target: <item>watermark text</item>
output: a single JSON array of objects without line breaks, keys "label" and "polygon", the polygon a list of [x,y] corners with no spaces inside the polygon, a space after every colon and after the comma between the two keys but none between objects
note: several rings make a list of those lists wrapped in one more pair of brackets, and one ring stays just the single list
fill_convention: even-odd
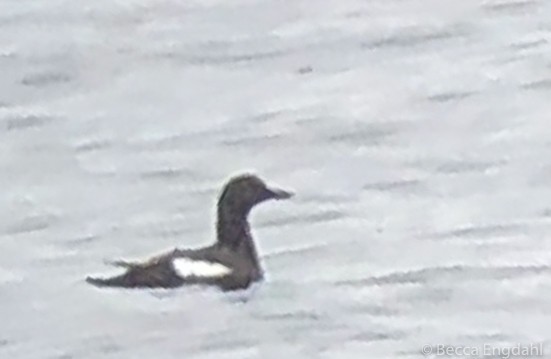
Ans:
[{"label": "watermark text", "polygon": [[507,359],[518,358],[532,358],[543,357],[544,353],[544,348],[543,343],[526,344],[518,343],[511,345],[485,344],[469,346],[438,344],[427,344],[422,347],[421,351],[424,356],[429,357],[458,357],[481,358],[487,357]]}]

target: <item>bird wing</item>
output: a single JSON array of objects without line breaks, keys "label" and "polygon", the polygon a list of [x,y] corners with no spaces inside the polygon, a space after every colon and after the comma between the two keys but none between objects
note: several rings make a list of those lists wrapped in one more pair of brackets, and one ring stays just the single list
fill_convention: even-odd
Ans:
[{"label": "bird wing", "polygon": [[105,278],[88,277],[86,281],[91,284],[101,287],[113,287],[136,288],[144,287],[151,288],[172,288],[181,285],[182,279],[177,276],[171,263],[171,261],[174,251],[160,255],[143,262],[131,262],[120,260],[108,263],[115,266],[125,268],[125,272],[117,276]]}]

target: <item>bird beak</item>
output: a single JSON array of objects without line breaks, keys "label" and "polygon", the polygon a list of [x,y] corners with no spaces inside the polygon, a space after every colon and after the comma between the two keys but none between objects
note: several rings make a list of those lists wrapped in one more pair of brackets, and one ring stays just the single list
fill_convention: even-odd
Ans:
[{"label": "bird beak", "polygon": [[267,198],[277,199],[278,200],[291,198],[294,194],[291,192],[276,188],[268,188],[267,191]]}]

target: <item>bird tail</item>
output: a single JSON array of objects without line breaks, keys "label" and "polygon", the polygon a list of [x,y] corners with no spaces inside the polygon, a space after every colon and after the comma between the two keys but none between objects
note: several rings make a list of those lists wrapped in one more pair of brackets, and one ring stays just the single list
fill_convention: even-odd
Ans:
[{"label": "bird tail", "polygon": [[105,264],[113,266],[118,267],[129,269],[133,268],[134,267],[138,267],[139,265],[139,263],[131,262],[122,260],[118,260],[110,261],[107,260],[103,262],[105,263]]},{"label": "bird tail", "polygon": [[117,277],[106,278],[88,277],[86,278],[86,282],[93,285],[97,287],[128,287],[127,279],[125,275],[115,276]]}]

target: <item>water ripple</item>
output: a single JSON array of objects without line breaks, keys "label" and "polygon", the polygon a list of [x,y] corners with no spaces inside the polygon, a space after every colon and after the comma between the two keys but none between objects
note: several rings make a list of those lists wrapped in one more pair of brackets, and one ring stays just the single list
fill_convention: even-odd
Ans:
[{"label": "water ripple", "polygon": [[273,134],[269,135],[265,134],[263,135],[259,135],[245,136],[237,138],[230,138],[219,141],[223,145],[231,147],[247,146],[264,148],[273,145],[279,141],[284,138],[283,134]]},{"label": "water ripple", "polygon": [[528,275],[551,274],[551,267],[543,265],[507,266],[488,267],[464,265],[454,265],[452,266],[442,266],[425,268],[417,270],[402,271],[398,271],[385,275],[352,280],[348,280],[337,282],[337,285],[354,286],[379,286],[392,285],[415,284],[426,284],[433,281],[438,281],[455,279],[472,280],[479,280],[492,279],[496,280],[509,279]]},{"label": "water ripple", "polygon": [[366,314],[371,316],[380,317],[388,317],[397,315],[398,311],[389,307],[380,305],[366,304],[359,304],[351,307],[350,308],[351,311],[358,314]]},{"label": "water ripple", "polygon": [[262,222],[258,224],[258,227],[274,227],[297,223],[315,223],[331,221],[341,219],[346,217],[346,214],[340,211],[334,210],[321,211],[321,212],[304,215],[290,216],[267,220]]},{"label": "water ripple", "polygon": [[450,91],[448,92],[444,92],[428,96],[428,100],[433,102],[440,103],[454,102],[458,102],[467,98],[471,97],[476,94],[476,92],[460,91]]},{"label": "water ripple", "polygon": [[399,180],[395,181],[390,181],[376,182],[367,184],[362,187],[363,190],[371,191],[386,192],[406,192],[411,193],[417,191],[423,187],[423,181],[419,180]]},{"label": "water ripple", "polygon": [[423,235],[422,238],[435,239],[461,238],[464,239],[479,238],[477,239],[492,237],[501,237],[505,235],[509,235],[525,231],[527,227],[525,224],[492,224],[488,225],[476,225],[453,229],[448,231],[439,232],[427,235]]},{"label": "water ripple", "polygon": [[27,114],[15,114],[3,119],[0,119],[0,123],[4,122],[6,131],[23,130],[33,128],[38,128],[50,123],[55,120],[55,118],[47,115]]},{"label": "water ripple", "polygon": [[551,90],[551,79],[540,79],[542,80],[538,80],[521,85],[521,89],[522,88],[526,90]]},{"label": "water ripple", "polygon": [[355,341],[365,342],[369,343],[373,342],[388,341],[388,340],[392,341],[396,341],[404,339],[407,335],[403,332],[398,331],[384,332],[368,331],[364,331],[355,335],[351,339]]},{"label": "water ripple", "polygon": [[342,143],[355,146],[363,146],[370,145],[375,146],[379,145],[392,136],[403,130],[406,126],[406,124],[401,122],[385,122],[383,123],[376,123],[362,124],[356,123],[348,127],[343,131],[335,133],[335,128],[331,127],[331,133],[325,136],[325,143]]},{"label": "water ripple", "polygon": [[38,87],[42,87],[64,83],[68,83],[72,80],[71,76],[65,73],[55,72],[41,72],[43,73],[38,73],[27,75],[21,80],[21,84],[27,86]]},{"label": "water ripple", "polygon": [[73,148],[74,148],[75,152],[80,153],[85,153],[92,152],[103,149],[108,148],[113,146],[113,141],[106,139],[95,139],[91,140],[88,140],[75,144]]},{"label": "water ripple", "polygon": [[275,313],[261,314],[256,316],[258,319],[270,321],[275,321],[292,319],[299,320],[318,321],[323,318],[319,313],[312,311],[300,310],[289,312]]},{"label": "water ripple", "polygon": [[492,12],[504,12],[523,13],[528,10],[533,9],[539,5],[538,2],[529,0],[527,1],[518,1],[512,0],[514,1],[491,2],[483,4],[483,8],[487,11]]},{"label": "water ripple", "polygon": [[448,40],[459,36],[459,34],[456,30],[452,31],[435,29],[405,28],[394,34],[378,39],[374,39],[370,41],[363,42],[362,48],[370,50],[393,48],[403,48],[420,46],[432,43]]},{"label": "water ripple", "polygon": [[501,161],[492,161],[486,162],[480,161],[458,160],[450,160],[436,168],[436,172],[447,174],[451,174],[468,173],[472,172],[477,173],[484,173],[492,169],[500,167],[507,162]]},{"label": "water ripple", "polygon": [[194,65],[217,65],[242,64],[262,60],[268,60],[277,58],[286,55],[289,51],[281,51],[277,50],[257,52],[246,52],[231,54],[227,53],[227,50],[220,50],[219,53],[206,54],[199,56],[192,53],[188,53],[182,52],[182,53],[171,51],[157,53],[153,55],[156,58],[164,58],[183,62]]},{"label": "water ripple", "polygon": [[56,217],[52,215],[38,215],[27,217],[14,224],[10,225],[7,229],[5,233],[13,235],[14,234],[19,234],[40,231],[48,228]]},{"label": "water ripple", "polygon": [[186,168],[163,168],[159,169],[153,169],[140,172],[140,177],[144,179],[171,179],[190,178],[195,178],[195,175],[193,171]]},{"label": "water ripple", "polygon": [[200,351],[210,352],[211,351],[223,351],[232,350],[247,349],[254,346],[255,344],[253,339],[239,338],[235,338],[232,334],[231,329],[226,331],[212,333],[214,334],[208,340],[200,344],[197,349]]}]

